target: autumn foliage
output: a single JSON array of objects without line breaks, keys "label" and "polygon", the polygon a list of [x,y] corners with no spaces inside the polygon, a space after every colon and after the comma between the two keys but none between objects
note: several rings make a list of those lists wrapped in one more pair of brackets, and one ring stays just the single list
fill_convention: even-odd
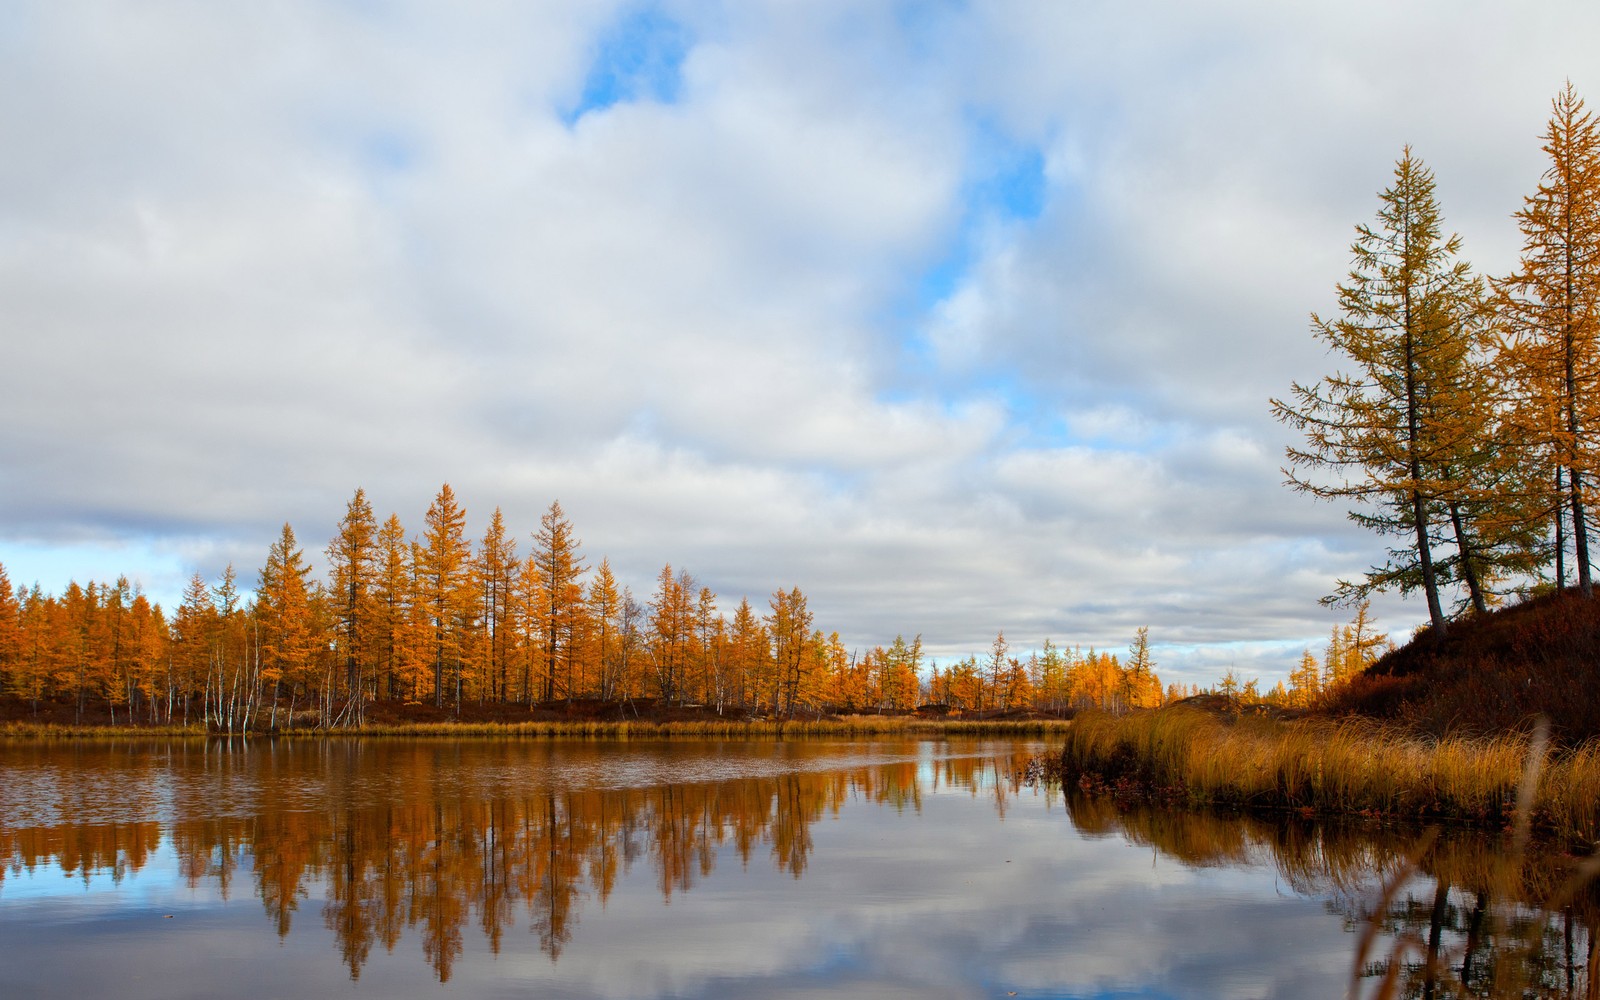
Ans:
[{"label": "autumn foliage", "polygon": [[326,548],[327,577],[317,579],[294,529],[286,523],[270,547],[252,593],[243,593],[231,568],[214,585],[195,575],[170,616],[126,583],[72,585],[60,596],[11,586],[0,566],[0,691],[31,706],[71,704],[71,719],[147,724],[196,724],[220,732],[362,726],[379,705],[383,722],[403,717],[393,706],[427,708],[431,719],[463,717],[514,722],[538,706],[590,703],[690,707],[719,716],[789,719],[826,713],[998,714],[1160,704],[1163,694],[1142,629],[1125,663],[1111,654],[1054,646],[1016,657],[1001,634],[987,655],[940,666],[924,655],[920,636],[863,651],[848,648],[836,631],[823,632],[800,587],[777,588],[763,606],[743,597],[728,614],[715,594],[686,571],[666,565],[642,599],[619,582],[606,558],[591,568],[574,527],[557,501],[542,515],[524,553],[498,508],[477,544],[468,541],[466,510],[447,483],[427,510],[420,537],[408,536],[397,514],[380,524],[364,491],[357,489]]},{"label": "autumn foliage", "polygon": [[[1326,318],[1312,313],[1312,334],[1329,348],[1340,367],[1314,382],[1293,383],[1286,398],[1271,400],[1273,414],[1303,438],[1288,448],[1287,484],[1319,498],[1347,503],[1348,518],[1390,540],[1386,559],[1357,580],[1341,581],[1327,601],[1359,601],[1375,591],[1421,592],[1429,608],[1430,636],[1442,641],[1461,612],[1483,614],[1505,594],[1573,584],[1587,597],[1593,594],[1588,540],[1597,463],[1595,420],[1600,417],[1600,129],[1569,83],[1555,99],[1544,139],[1547,169],[1514,218],[1523,240],[1520,260],[1511,275],[1486,281],[1470,271],[1459,236],[1445,234],[1433,176],[1407,146],[1372,223],[1357,226],[1350,272],[1337,286],[1338,312]],[[1460,596],[1457,609],[1446,606],[1451,589]]]}]

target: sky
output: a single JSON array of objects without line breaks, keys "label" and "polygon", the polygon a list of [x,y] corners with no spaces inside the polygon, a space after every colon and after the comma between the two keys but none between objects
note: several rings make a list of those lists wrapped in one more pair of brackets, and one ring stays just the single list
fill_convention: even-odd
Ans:
[{"label": "sky", "polygon": [[[1593,92],[1600,6],[1567,2],[1114,3],[794,0],[164,3],[11,0],[0,6],[0,175],[0,561],[13,583],[47,589],[125,575],[171,607],[194,572],[215,581],[230,562],[249,586],[286,521],[315,565],[356,488],[417,534],[431,500],[448,481],[479,538],[497,506],[526,554],[542,513],[559,500],[593,566],[604,557],[643,602],[666,563],[718,593],[723,611],[800,586],[820,626],[859,650],[918,634],[936,657],[984,653],[1001,630],[1016,652],[1052,641],[1121,652],[1145,625],[1164,681],[1208,684],[1230,667],[1272,683],[1350,613],[1317,604],[1336,582],[1383,560],[1383,541],[1281,483],[1288,430],[1271,419],[1268,400],[1337,366],[1308,332],[1310,311],[1331,312],[1357,224],[1371,220],[1406,144],[1435,173],[1445,221],[1479,274],[1506,273],[1521,247],[1512,216],[1545,169],[1539,139],[1562,82]],[[1397,642],[1427,617],[1419,602],[1383,597],[1374,611]]]}]

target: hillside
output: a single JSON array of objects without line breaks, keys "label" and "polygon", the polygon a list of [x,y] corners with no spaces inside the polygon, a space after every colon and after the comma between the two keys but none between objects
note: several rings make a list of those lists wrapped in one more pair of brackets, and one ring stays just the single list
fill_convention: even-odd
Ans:
[{"label": "hillside", "polygon": [[1571,744],[1600,734],[1600,597],[1590,600],[1570,591],[1549,594],[1453,623],[1445,640],[1436,642],[1431,630],[1423,630],[1409,643],[1382,657],[1338,697],[1329,710],[1336,715],[1365,715],[1399,722],[1420,732],[1435,735],[1473,735],[1527,728],[1540,713],[1549,718],[1554,738]]}]

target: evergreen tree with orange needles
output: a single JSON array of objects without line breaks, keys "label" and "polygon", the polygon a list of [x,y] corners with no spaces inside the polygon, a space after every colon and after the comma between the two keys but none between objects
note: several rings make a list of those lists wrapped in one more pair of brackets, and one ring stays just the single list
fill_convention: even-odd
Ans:
[{"label": "evergreen tree with orange needles", "polygon": [[574,536],[572,524],[566,518],[559,502],[555,500],[541,519],[531,560],[539,573],[541,633],[543,638],[542,697],[545,702],[555,700],[558,678],[562,679],[561,688],[568,699],[573,696],[573,647],[580,632],[584,609],[581,575],[588,568],[581,564],[579,552],[581,542]]},{"label": "evergreen tree with orange needles", "polygon": [[431,630],[430,657],[432,664],[435,707],[443,707],[448,692],[452,694],[459,710],[462,664],[463,633],[471,615],[470,552],[464,536],[465,512],[459,505],[449,484],[444,483],[426,515],[423,543],[417,552],[421,603]]},{"label": "evergreen tree with orange needles", "polygon": [[1478,449],[1474,402],[1485,394],[1476,352],[1483,315],[1483,286],[1460,256],[1460,237],[1443,238],[1433,176],[1407,147],[1394,169],[1394,183],[1381,193],[1376,225],[1358,225],[1352,271],[1337,287],[1341,315],[1329,320],[1312,313],[1313,335],[1353,363],[1352,371],[1331,373],[1314,384],[1293,383],[1289,401],[1271,400],[1274,416],[1305,435],[1305,445],[1288,447],[1287,484],[1319,498],[1352,501],[1349,518],[1377,533],[1402,538],[1386,565],[1372,568],[1359,583],[1342,582],[1332,600],[1359,600],[1375,589],[1423,590],[1436,637],[1445,635],[1447,618],[1439,595],[1444,577],[1436,552],[1451,503],[1472,494],[1461,472],[1463,457]]},{"label": "evergreen tree with orange needles", "polygon": [[1569,81],[1553,101],[1543,148],[1550,162],[1535,192],[1515,215],[1525,243],[1517,271],[1497,284],[1500,310],[1507,324],[1500,357],[1512,391],[1513,411],[1523,446],[1540,457],[1545,471],[1538,481],[1539,510],[1555,522],[1558,585],[1565,582],[1563,523],[1571,527],[1578,587],[1586,597],[1593,593],[1588,535],[1588,496],[1600,471],[1600,444],[1594,432],[1600,417],[1600,129]]},{"label": "evergreen tree with orange needles", "polygon": [[285,523],[279,538],[271,545],[266,563],[261,570],[256,596],[255,612],[259,628],[263,679],[274,691],[271,724],[275,729],[279,695],[284,684],[289,687],[292,707],[311,662],[314,641],[311,600],[308,584],[309,571],[290,525]]}]

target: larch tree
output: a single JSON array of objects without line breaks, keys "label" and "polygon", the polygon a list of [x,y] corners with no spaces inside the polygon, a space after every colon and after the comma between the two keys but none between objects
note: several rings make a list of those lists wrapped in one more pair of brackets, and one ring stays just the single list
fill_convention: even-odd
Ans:
[{"label": "larch tree", "polygon": [[520,678],[517,697],[523,703],[531,706],[543,689],[543,684],[539,674],[544,660],[543,626],[545,601],[536,554],[530,554],[513,580],[513,621],[517,634],[517,661],[520,666]]},{"label": "larch tree", "polygon": [[533,564],[538,572],[542,603],[540,610],[543,651],[542,677],[544,702],[555,700],[558,665],[565,659],[565,681],[563,689],[567,698],[573,697],[573,647],[583,610],[583,594],[581,576],[586,569],[580,561],[580,541],[573,535],[573,526],[566,518],[558,501],[553,501],[548,511],[541,516],[540,527],[534,536]]},{"label": "larch tree", "polygon": [[905,711],[916,708],[920,690],[922,662],[922,642],[920,633],[908,644],[902,635],[897,634],[889,649],[879,659],[880,676],[878,686],[883,706],[892,710]]},{"label": "larch tree", "polygon": [[449,484],[445,482],[426,514],[424,536],[419,553],[420,595],[432,633],[431,651],[435,707],[443,707],[447,690],[451,690],[459,710],[462,642],[471,606],[470,551],[464,535],[465,512],[459,505]]},{"label": "larch tree", "polygon": [[23,641],[12,671],[12,690],[30,701],[36,713],[39,699],[54,691],[49,674],[53,652],[54,632],[53,599],[44,594],[40,585],[36,582],[25,594],[19,593],[19,619]]},{"label": "larch tree", "polygon": [[804,595],[797,586],[790,591],[776,590],[769,603],[770,613],[765,618],[771,638],[775,677],[778,683],[777,710],[786,717],[791,716],[798,704],[807,661],[807,649],[813,618]]},{"label": "larch tree", "polygon": [[[156,721],[157,705],[153,695],[164,664],[167,659],[170,642],[169,628],[158,605],[152,605],[144,595],[136,590],[132,603],[132,633],[130,637],[134,658],[138,667],[132,690],[136,694],[145,696],[144,708],[152,722]],[[137,699],[130,697],[130,711],[135,711]]]},{"label": "larch tree", "polygon": [[481,675],[488,686],[491,699],[507,699],[509,675],[510,643],[515,634],[512,622],[514,605],[513,584],[519,565],[516,549],[516,540],[507,533],[501,509],[496,507],[479,547],[476,562],[476,578],[479,588],[479,617],[483,634]]},{"label": "larch tree", "polygon": [[406,616],[405,631],[408,641],[408,654],[401,662],[402,677],[401,686],[407,693],[408,700],[421,701],[429,691],[438,687],[435,681],[435,654],[436,630],[428,595],[427,555],[421,542],[414,538],[408,542],[408,596],[405,606]]},{"label": "larch tree", "polygon": [[210,677],[217,654],[219,617],[213,601],[212,589],[199,572],[195,572],[186,586],[172,624],[172,657],[179,676],[186,678]]},{"label": "larch tree", "polygon": [[1320,667],[1313,653],[1308,648],[1303,654],[1298,666],[1289,676],[1289,700],[1294,708],[1308,708],[1314,706],[1320,698],[1322,689]]},{"label": "larch tree", "polygon": [[0,564],[0,693],[12,692],[15,682],[14,670],[21,654],[22,642],[21,605],[2,564]]},{"label": "larch tree", "polygon": [[750,706],[756,701],[755,694],[760,688],[761,673],[768,643],[763,630],[746,596],[734,613],[730,635],[730,672],[732,676],[733,700],[737,705]]},{"label": "larch tree", "polygon": [[1350,372],[1335,372],[1310,385],[1293,383],[1289,401],[1271,400],[1274,417],[1305,435],[1303,447],[1288,446],[1287,484],[1319,498],[1352,501],[1348,517],[1378,534],[1402,539],[1384,566],[1371,568],[1362,583],[1343,582],[1331,601],[1360,600],[1376,589],[1423,590],[1436,639],[1446,634],[1447,620],[1440,594],[1445,577],[1435,551],[1451,502],[1471,492],[1458,470],[1483,428],[1473,423],[1471,403],[1484,393],[1474,356],[1483,314],[1483,286],[1460,256],[1460,237],[1443,238],[1433,176],[1407,148],[1395,167],[1393,184],[1381,193],[1376,225],[1358,225],[1351,273],[1337,287],[1340,315],[1330,320],[1312,313],[1313,335],[1354,364]]},{"label": "larch tree", "polygon": [[603,700],[612,700],[618,691],[620,678],[619,662],[618,619],[621,601],[621,594],[613,572],[607,559],[603,557],[587,590],[587,617],[591,624],[589,639],[594,669],[597,696]]},{"label": "larch tree", "polygon": [[1159,702],[1160,682],[1155,680],[1154,663],[1149,647],[1149,631],[1147,625],[1137,628],[1134,640],[1130,643],[1128,660],[1125,668],[1128,691],[1125,699],[1130,707],[1140,707],[1146,704],[1152,686],[1155,692],[1157,705]]},{"label": "larch tree", "polygon": [[646,617],[646,610],[637,600],[629,587],[623,586],[617,616],[619,652],[618,657],[619,697],[630,699],[639,693],[643,686],[639,675],[648,644],[644,632]]},{"label": "larch tree", "polygon": [[290,525],[286,522],[278,539],[272,544],[258,582],[255,607],[260,635],[263,680],[270,684],[274,694],[271,726],[276,727],[277,695],[280,685],[287,681],[290,685],[292,706],[296,686],[302,680],[311,658],[313,642],[311,597],[307,582],[309,571]]},{"label": "larch tree", "polygon": [[977,708],[983,710],[991,707],[1004,708],[1003,689],[1003,678],[1007,665],[1009,645],[1002,632],[998,633],[992,644],[990,654],[986,664],[986,678]]},{"label": "larch tree", "polygon": [[1068,660],[1048,636],[1043,642],[1040,652],[1030,657],[1030,666],[1034,668],[1034,689],[1041,708],[1055,712],[1063,710],[1068,704],[1066,679]]},{"label": "larch tree", "polygon": [[[250,653],[250,641],[247,617],[238,587],[235,569],[231,563],[225,567],[222,579],[212,592],[212,599],[217,615],[216,691],[215,708],[218,728],[231,733],[237,727],[246,727],[260,694],[257,674],[258,662]],[[141,601],[143,597],[135,596],[135,606]]]},{"label": "larch tree", "polygon": [[726,623],[718,613],[715,594],[707,587],[701,585],[695,601],[691,626],[693,634],[691,664],[691,689],[701,703],[714,703],[719,713],[724,705],[724,696],[720,639],[725,638]]},{"label": "larch tree", "polygon": [[671,564],[666,564],[658,575],[658,586],[648,605],[649,650],[654,665],[658,691],[664,702],[671,703],[684,699],[688,666],[688,649],[692,634],[693,611],[689,596],[696,587],[693,577],[683,570],[675,578]]},{"label": "larch tree", "polygon": [[374,658],[379,549],[378,530],[373,510],[362,489],[358,488],[349,502],[344,516],[326,550],[331,576],[331,599],[335,617],[335,640],[344,672],[344,685],[352,710],[349,721],[359,724],[363,716],[364,695]]},{"label": "larch tree", "polygon": [[1545,516],[1555,520],[1558,585],[1564,584],[1562,522],[1571,526],[1578,586],[1586,597],[1593,594],[1588,536],[1587,495],[1600,468],[1600,445],[1593,432],[1600,415],[1600,138],[1594,118],[1569,82],[1554,100],[1542,147],[1550,162],[1536,190],[1515,215],[1524,241],[1518,270],[1498,284],[1500,310],[1508,325],[1501,358],[1516,401],[1513,410],[1524,447],[1543,457],[1547,471],[1540,488]]},{"label": "larch tree", "polygon": [[376,540],[377,553],[374,583],[374,627],[375,687],[382,697],[395,698],[401,695],[404,666],[414,655],[415,646],[409,620],[411,600],[413,591],[409,544],[402,524],[397,514],[391,514],[381,527]]}]

